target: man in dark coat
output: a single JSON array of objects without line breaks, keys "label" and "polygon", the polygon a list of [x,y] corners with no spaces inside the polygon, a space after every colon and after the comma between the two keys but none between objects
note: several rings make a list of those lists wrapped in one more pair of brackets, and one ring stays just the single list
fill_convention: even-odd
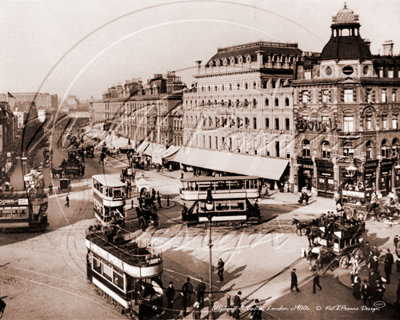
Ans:
[{"label": "man in dark coat", "polygon": [[187,280],[182,287],[182,292],[181,292],[183,300],[183,315],[185,318],[186,314],[186,310],[187,306],[191,304],[191,295],[193,292],[193,286],[191,282],[190,281],[190,277],[188,277]]},{"label": "man in dark coat", "polygon": [[68,207],[69,207],[69,199],[68,194],[66,197],[66,201],[65,206]]},{"label": "man in dark coat", "polygon": [[393,256],[390,251],[390,249],[387,249],[387,252],[385,256],[384,267],[384,269],[387,281],[387,284],[390,284],[390,277],[392,266],[394,262],[394,260]]},{"label": "man in dark coat", "polygon": [[168,288],[167,288],[165,293],[167,300],[168,309],[172,309],[173,307],[173,300],[175,295],[175,291],[172,280],[170,282]]},{"label": "man in dark coat", "polygon": [[234,309],[235,309],[232,316],[233,316],[234,319],[240,319],[240,314],[241,302],[240,295],[241,297],[241,293],[242,294],[240,290],[234,298]]},{"label": "man in dark coat", "polygon": [[399,278],[398,288],[397,286],[396,295],[396,305],[398,305],[400,301],[400,280]]},{"label": "man in dark coat", "polygon": [[372,262],[370,264],[370,269],[375,273],[377,273],[379,269],[379,263],[378,259],[376,255],[374,255],[373,258]]},{"label": "man in dark coat", "polygon": [[384,286],[380,281],[381,280],[376,280],[376,281],[375,285],[373,289],[374,293],[374,297],[375,301],[382,301],[383,296],[385,291],[386,290]]},{"label": "man in dark coat", "polygon": [[159,208],[163,207],[161,205],[161,198],[158,190],[157,193],[157,202],[159,206]]},{"label": "man in dark coat", "polygon": [[314,272],[313,285],[313,293],[316,293],[316,287],[317,285],[320,289],[320,291],[322,291],[322,287],[320,285],[319,279],[319,275],[317,271]]},{"label": "man in dark coat", "polygon": [[251,319],[256,320],[261,320],[262,318],[262,311],[258,305],[259,301],[257,298],[255,301],[255,304],[250,308],[251,312]]},{"label": "man in dark coat", "polygon": [[360,249],[361,249],[363,254],[363,258],[366,263],[368,263],[371,250],[370,245],[369,247],[369,243],[367,240],[364,244],[364,241],[361,245]]},{"label": "man in dark coat", "polygon": [[380,253],[380,252],[375,244],[374,246],[373,244],[372,252],[372,256],[377,256],[379,259]]},{"label": "man in dark coat", "polygon": [[297,292],[300,292],[299,288],[298,290],[297,281],[297,276],[295,272],[296,272],[296,270],[294,267],[291,273],[291,290],[292,292],[294,287],[295,287]]},{"label": "man in dark coat", "polygon": [[372,304],[371,302],[371,299],[373,294],[371,286],[368,283],[366,279],[364,279],[364,282],[361,288],[361,293],[363,300],[364,305],[367,306],[367,300],[370,308]]},{"label": "man in dark coat", "polygon": [[200,283],[197,286],[195,290],[197,293],[197,300],[200,304],[200,308],[202,308],[204,304],[204,295],[206,287],[206,286],[202,280],[203,279],[200,279]]}]

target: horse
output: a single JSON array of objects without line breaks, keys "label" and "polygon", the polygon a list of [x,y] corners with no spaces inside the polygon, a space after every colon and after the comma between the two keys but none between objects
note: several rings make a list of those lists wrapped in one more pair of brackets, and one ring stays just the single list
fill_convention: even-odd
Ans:
[{"label": "horse", "polygon": [[309,242],[309,246],[312,247],[315,245],[314,240],[319,237],[321,236],[321,232],[319,228],[315,226],[308,225],[306,228],[306,232],[305,234],[307,237]]},{"label": "horse", "polygon": [[299,221],[298,219],[293,218],[292,225],[296,225],[296,234],[299,234],[297,235],[302,236],[303,234],[302,230],[307,228],[308,226],[308,222]]}]

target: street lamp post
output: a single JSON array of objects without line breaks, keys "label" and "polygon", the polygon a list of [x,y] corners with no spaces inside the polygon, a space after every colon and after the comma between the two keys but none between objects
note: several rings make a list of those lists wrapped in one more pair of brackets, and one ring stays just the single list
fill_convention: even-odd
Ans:
[{"label": "street lamp post", "polygon": [[21,159],[22,169],[23,174],[25,177],[26,172],[27,158],[25,154],[25,152],[23,152],[22,155]]},{"label": "street lamp post", "polygon": [[209,244],[208,242],[209,250],[209,285],[210,289],[209,294],[209,306],[208,319],[210,320],[214,320],[213,305],[212,279],[212,245],[213,247],[212,240],[212,220],[214,208],[214,205],[212,196],[212,192],[211,188],[208,188],[207,191],[206,205],[205,208],[208,213],[209,227]]}]

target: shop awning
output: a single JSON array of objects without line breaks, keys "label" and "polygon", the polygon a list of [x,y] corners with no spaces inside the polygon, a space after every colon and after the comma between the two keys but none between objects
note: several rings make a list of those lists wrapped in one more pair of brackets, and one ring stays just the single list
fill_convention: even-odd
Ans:
[{"label": "shop awning", "polygon": [[113,142],[113,146],[116,148],[127,148],[128,146],[128,142],[129,140],[127,138],[121,137],[116,139]]},{"label": "shop awning", "polygon": [[162,145],[155,145],[155,146],[152,153],[152,162],[155,163],[162,165],[162,153],[166,150],[166,146]]},{"label": "shop awning", "polygon": [[143,153],[150,144],[150,142],[144,141],[143,141],[141,145],[138,147],[137,152],[138,153]]},{"label": "shop awning", "polygon": [[257,156],[239,154],[191,148],[181,148],[178,153],[167,158],[167,160],[181,163],[186,165],[213,170],[251,176],[257,176],[268,179],[279,181],[290,160],[275,158],[269,158]]},{"label": "shop awning", "polygon": [[182,147],[174,146],[170,146],[168,149],[164,150],[162,154],[161,155],[162,158],[165,159],[172,156],[173,155],[175,155],[181,148]]}]

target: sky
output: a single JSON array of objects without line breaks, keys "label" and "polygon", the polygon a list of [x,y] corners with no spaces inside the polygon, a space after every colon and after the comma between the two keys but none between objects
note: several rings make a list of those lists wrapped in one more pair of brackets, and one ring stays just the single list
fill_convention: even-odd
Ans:
[{"label": "sky", "polygon": [[[145,82],[156,74],[165,74],[169,71],[175,71],[189,87],[194,80],[193,75],[197,73],[196,59],[205,63],[216,53],[218,48],[252,42],[257,40],[297,43],[302,51],[321,52],[330,37],[332,18],[344,5],[344,1],[332,0],[188,0],[146,0],[1,0],[0,5],[0,31],[2,45],[0,51],[0,93],[11,92],[46,92],[57,95],[61,98],[68,95],[75,95],[81,100],[91,98],[101,99],[102,93],[114,84],[139,77]],[[394,54],[400,54],[400,0],[348,0],[347,7],[359,15],[361,37],[371,40],[371,52],[377,55],[382,49],[382,43],[386,40],[394,41]]]}]

